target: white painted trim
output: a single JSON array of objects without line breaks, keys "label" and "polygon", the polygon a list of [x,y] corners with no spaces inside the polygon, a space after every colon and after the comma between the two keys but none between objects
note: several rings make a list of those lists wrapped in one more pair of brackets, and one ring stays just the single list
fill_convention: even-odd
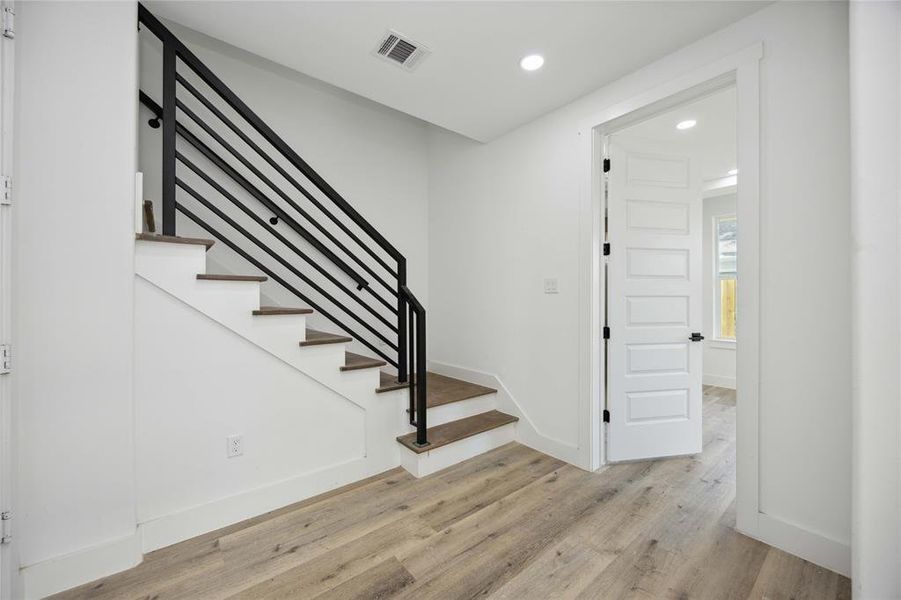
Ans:
[{"label": "white painted trim", "polygon": [[424,477],[514,441],[517,423],[511,423],[469,437],[435,449],[418,454],[413,452],[405,447],[401,447],[401,466],[417,478]]},{"label": "white painted trim", "polygon": [[135,175],[135,186],[134,209],[134,223],[135,233],[139,234],[143,233],[143,173],[138,171]]},{"label": "white painted trim", "polygon": [[[16,488],[17,482],[15,468],[18,450],[16,412],[13,408],[13,385],[15,374],[11,373],[3,377],[0,383],[0,507],[18,513]],[[16,78],[15,73],[15,44],[13,39],[0,37],[0,172],[10,175],[14,173],[15,127],[15,116],[14,111]],[[14,252],[12,235],[13,229],[13,207],[5,204],[0,210],[0,340],[15,343],[12,324],[12,302],[14,286],[18,284],[18,276],[13,276]],[[21,584],[19,573],[19,540],[14,536],[11,541],[0,548],[0,598],[17,597]],[[3,4],[15,10],[17,2],[6,0]],[[13,181],[13,201],[15,202],[16,187]]]},{"label": "white painted trim", "polygon": [[736,378],[727,376],[703,374],[702,381],[703,384],[735,390],[736,388]]},{"label": "white painted trim", "polygon": [[583,468],[588,468],[582,459],[579,447],[554,438],[541,432],[509,390],[497,375],[455,365],[433,361],[429,361],[428,366],[429,370],[439,374],[457,378],[497,389],[496,400],[497,410],[516,416],[520,419],[516,428],[516,441],[544,453]]},{"label": "white painted trim", "polygon": [[737,349],[737,345],[735,340],[720,339],[713,339],[709,340],[709,347],[713,348],[729,350],[735,351]]},{"label": "white painted trim", "polygon": [[791,554],[802,557],[809,561],[838,573],[847,577],[851,577],[851,549],[850,545],[802,528],[761,512],[758,516],[758,526],[756,535],[746,534]]},{"label": "white painted trim", "polygon": [[57,557],[24,567],[20,571],[23,597],[27,600],[36,600],[96,579],[134,567],[143,560],[139,535],[137,531],[131,535],[113,540],[69,554]]},{"label": "white painted trim", "polygon": [[396,457],[374,461],[363,457],[292,477],[279,482],[199,505],[177,512],[148,520],[139,524],[143,552],[149,552],[289,505],[394,468],[399,465]]},{"label": "white painted trim", "polygon": [[[599,332],[598,315],[603,313],[602,281],[598,253],[600,247],[599,228],[595,222],[603,214],[599,175],[603,135],[717,89],[734,83],[737,93],[737,166],[742,180],[736,185],[738,218],[741,223],[739,268],[743,278],[738,298],[741,317],[738,334],[743,342],[737,349],[737,422],[737,529],[750,536],[786,549],[810,561],[840,572],[847,572],[841,554],[844,545],[793,525],[793,534],[804,542],[788,543],[783,529],[773,525],[773,519],[760,512],[759,489],[760,305],[760,273],[761,255],[760,230],[760,62],[763,57],[763,43],[758,43],[600,111],[592,117],[584,120],[579,130],[582,148],[582,233],[589,230],[595,233],[587,239],[580,239],[581,253],[589,267],[581,269],[581,275],[590,279],[587,295],[590,299],[585,311],[591,315],[590,326],[580,328],[593,338],[584,344],[589,365],[602,365],[600,345],[595,342]],[[579,454],[595,470],[603,464],[603,451],[593,447],[604,440],[599,418],[603,388],[600,369],[592,368],[579,374],[587,390],[580,413],[590,433],[590,442]]]},{"label": "white painted trim", "polygon": [[730,194],[736,192],[737,188],[737,176],[733,175],[704,181],[702,197],[706,198]]},{"label": "white painted trim", "polygon": [[738,242],[742,250],[738,259],[738,270],[742,275],[742,283],[737,296],[738,311],[741,316],[737,324],[737,337],[743,341],[736,349],[737,419],[737,448],[736,457],[737,479],[737,529],[755,535],[760,512],[759,493],[759,407],[760,381],[760,265],[762,261],[760,239],[761,206],[760,198],[760,65],[761,52],[757,59],[743,64],[736,71],[737,103],[737,167],[742,178],[737,190],[737,214],[741,227]]}]

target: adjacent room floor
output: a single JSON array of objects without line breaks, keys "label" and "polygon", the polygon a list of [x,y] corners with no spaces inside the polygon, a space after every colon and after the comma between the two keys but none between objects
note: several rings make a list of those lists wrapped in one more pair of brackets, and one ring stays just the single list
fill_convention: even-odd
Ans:
[{"label": "adjacent room floor", "polygon": [[54,598],[475,598],[783,598],[804,599],[850,598],[850,580],[734,532],[735,467],[735,393],[722,388],[704,387],[704,452],[698,456],[612,466],[600,473],[586,472],[514,443],[418,481],[399,469],[275,512],[149,554],[138,567],[64,593]]}]

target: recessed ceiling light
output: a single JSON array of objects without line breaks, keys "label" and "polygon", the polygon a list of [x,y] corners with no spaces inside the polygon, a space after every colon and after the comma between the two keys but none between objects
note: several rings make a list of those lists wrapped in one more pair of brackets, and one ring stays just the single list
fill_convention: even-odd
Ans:
[{"label": "recessed ceiling light", "polygon": [[679,122],[675,127],[679,130],[686,130],[691,128],[696,125],[697,121],[692,119]]},{"label": "recessed ceiling light", "polygon": [[737,169],[732,169],[728,171],[727,174],[731,176],[737,175],[738,171]]},{"label": "recessed ceiling light", "polygon": [[520,64],[521,68],[527,71],[534,71],[539,69],[543,66],[544,62],[544,58],[540,55],[536,54],[532,54],[524,57],[521,59]]}]

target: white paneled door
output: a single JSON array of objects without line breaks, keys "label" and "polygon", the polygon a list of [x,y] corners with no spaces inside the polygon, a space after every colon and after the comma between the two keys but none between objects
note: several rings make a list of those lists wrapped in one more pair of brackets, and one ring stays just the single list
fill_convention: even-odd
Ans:
[{"label": "white paneled door", "polygon": [[609,416],[607,457],[612,462],[699,453],[702,447],[702,342],[692,340],[693,334],[702,334],[702,200],[697,163],[685,148],[614,134],[607,139],[610,169],[607,175],[608,239],[611,251],[607,259],[607,323],[610,329],[607,344],[607,405]]}]

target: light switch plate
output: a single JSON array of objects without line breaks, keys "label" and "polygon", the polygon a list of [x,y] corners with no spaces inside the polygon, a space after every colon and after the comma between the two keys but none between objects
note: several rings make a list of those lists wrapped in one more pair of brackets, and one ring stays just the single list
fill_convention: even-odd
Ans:
[{"label": "light switch plate", "polygon": [[558,285],[558,278],[548,278],[544,280],[544,294],[559,294]]}]

